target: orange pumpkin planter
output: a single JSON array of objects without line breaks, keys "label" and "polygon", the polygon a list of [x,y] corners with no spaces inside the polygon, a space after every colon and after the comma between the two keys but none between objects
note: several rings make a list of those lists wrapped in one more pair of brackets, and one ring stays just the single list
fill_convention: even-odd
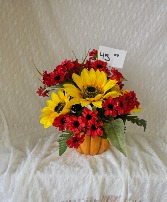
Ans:
[{"label": "orange pumpkin planter", "polygon": [[79,147],[77,150],[81,153],[83,154],[90,155],[95,155],[100,154],[107,150],[108,149],[110,144],[108,140],[100,137],[91,138],[93,137],[89,136],[86,135],[84,141]]}]

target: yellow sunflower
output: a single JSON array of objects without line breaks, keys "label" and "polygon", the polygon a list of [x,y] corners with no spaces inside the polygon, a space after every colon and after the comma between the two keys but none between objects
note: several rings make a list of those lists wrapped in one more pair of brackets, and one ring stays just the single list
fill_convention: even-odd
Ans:
[{"label": "yellow sunflower", "polygon": [[70,111],[69,100],[70,97],[61,90],[59,90],[57,95],[55,92],[52,92],[51,96],[51,100],[46,100],[47,106],[42,109],[41,112],[43,112],[40,117],[41,118],[40,123],[43,124],[44,124],[44,128],[47,128],[51,126],[55,118],[59,116],[59,115],[63,115],[69,112]]},{"label": "yellow sunflower", "polygon": [[75,85],[71,84],[64,84],[65,90],[73,99],[69,100],[71,105],[81,103],[82,107],[86,106],[92,103],[95,107],[102,108],[102,102],[104,98],[106,98],[110,97],[115,98],[119,96],[120,95],[119,90],[118,88],[113,88],[117,86],[117,81],[115,80],[110,80],[112,79],[107,80],[107,76],[105,72],[97,70],[96,72],[92,67],[90,71],[86,70],[88,69],[83,69],[80,76],[74,73],[73,72],[72,78],[75,83],[77,87]]}]

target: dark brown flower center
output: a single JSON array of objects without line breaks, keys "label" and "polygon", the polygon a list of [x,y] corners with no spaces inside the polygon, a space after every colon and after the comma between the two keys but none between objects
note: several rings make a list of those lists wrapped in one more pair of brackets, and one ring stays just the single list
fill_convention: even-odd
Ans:
[{"label": "dark brown flower center", "polygon": [[74,124],[73,122],[74,127],[77,127],[75,128],[79,127],[79,122],[78,121],[74,121]]},{"label": "dark brown flower center", "polygon": [[65,118],[62,118],[60,122],[63,124],[65,124],[66,123]]},{"label": "dark brown flower center", "polygon": [[55,112],[60,113],[63,109],[65,105],[65,103],[60,103],[62,102],[58,103],[58,104],[54,109]]},{"label": "dark brown flower center", "polygon": [[109,110],[113,110],[113,105],[112,104],[108,104],[108,108]]},{"label": "dark brown flower center", "polygon": [[99,69],[104,67],[100,64],[98,64],[97,67]]},{"label": "dark brown flower center", "polygon": [[89,114],[87,114],[86,117],[87,120],[91,120],[92,116]]},{"label": "dark brown flower center", "polygon": [[101,93],[100,89],[97,87],[90,86],[86,87],[83,91],[83,98],[93,98],[100,93]]},{"label": "dark brown flower center", "polygon": [[54,77],[54,80],[57,80],[55,81],[60,80],[60,76],[58,75]]},{"label": "dark brown flower center", "polygon": [[78,138],[76,136],[73,140],[73,142],[78,142]]},{"label": "dark brown flower center", "polygon": [[96,130],[96,126],[94,125],[92,125],[91,128],[92,130]]}]

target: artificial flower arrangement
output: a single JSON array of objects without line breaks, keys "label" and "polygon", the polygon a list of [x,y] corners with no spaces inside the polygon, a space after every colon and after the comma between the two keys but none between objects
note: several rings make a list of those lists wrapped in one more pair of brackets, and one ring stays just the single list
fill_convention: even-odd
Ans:
[{"label": "artificial flower arrangement", "polygon": [[133,113],[141,111],[140,103],[137,99],[134,91],[124,90],[123,88],[124,84],[122,82],[127,80],[123,76],[117,69],[109,67],[107,62],[99,60],[98,61],[97,50],[94,49],[88,53],[80,64],[78,60],[75,56],[75,60],[65,60],[51,72],[44,71],[40,73],[42,77],[42,81],[43,85],[38,89],[37,93],[41,96],[50,98],[46,101],[47,106],[42,109],[42,113],[40,117],[40,122],[46,128],[53,126],[62,131],[58,141],[59,143],[59,155],[62,155],[66,151],[67,147],[76,148],[81,153],[93,155],[102,153],[109,148],[110,144],[116,148],[126,156],[125,137],[125,128],[126,121],[131,121],[139,126],[143,126],[146,130],[146,121],[131,114]]}]

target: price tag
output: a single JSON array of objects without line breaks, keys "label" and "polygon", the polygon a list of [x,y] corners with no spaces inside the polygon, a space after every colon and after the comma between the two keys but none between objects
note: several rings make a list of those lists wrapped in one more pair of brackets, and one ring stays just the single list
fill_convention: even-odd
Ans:
[{"label": "price tag", "polygon": [[123,68],[123,66],[125,59],[127,51],[116,49],[111,48],[103,46],[99,46],[98,55],[98,59],[103,61],[108,62],[109,65],[113,67],[119,68]]}]

